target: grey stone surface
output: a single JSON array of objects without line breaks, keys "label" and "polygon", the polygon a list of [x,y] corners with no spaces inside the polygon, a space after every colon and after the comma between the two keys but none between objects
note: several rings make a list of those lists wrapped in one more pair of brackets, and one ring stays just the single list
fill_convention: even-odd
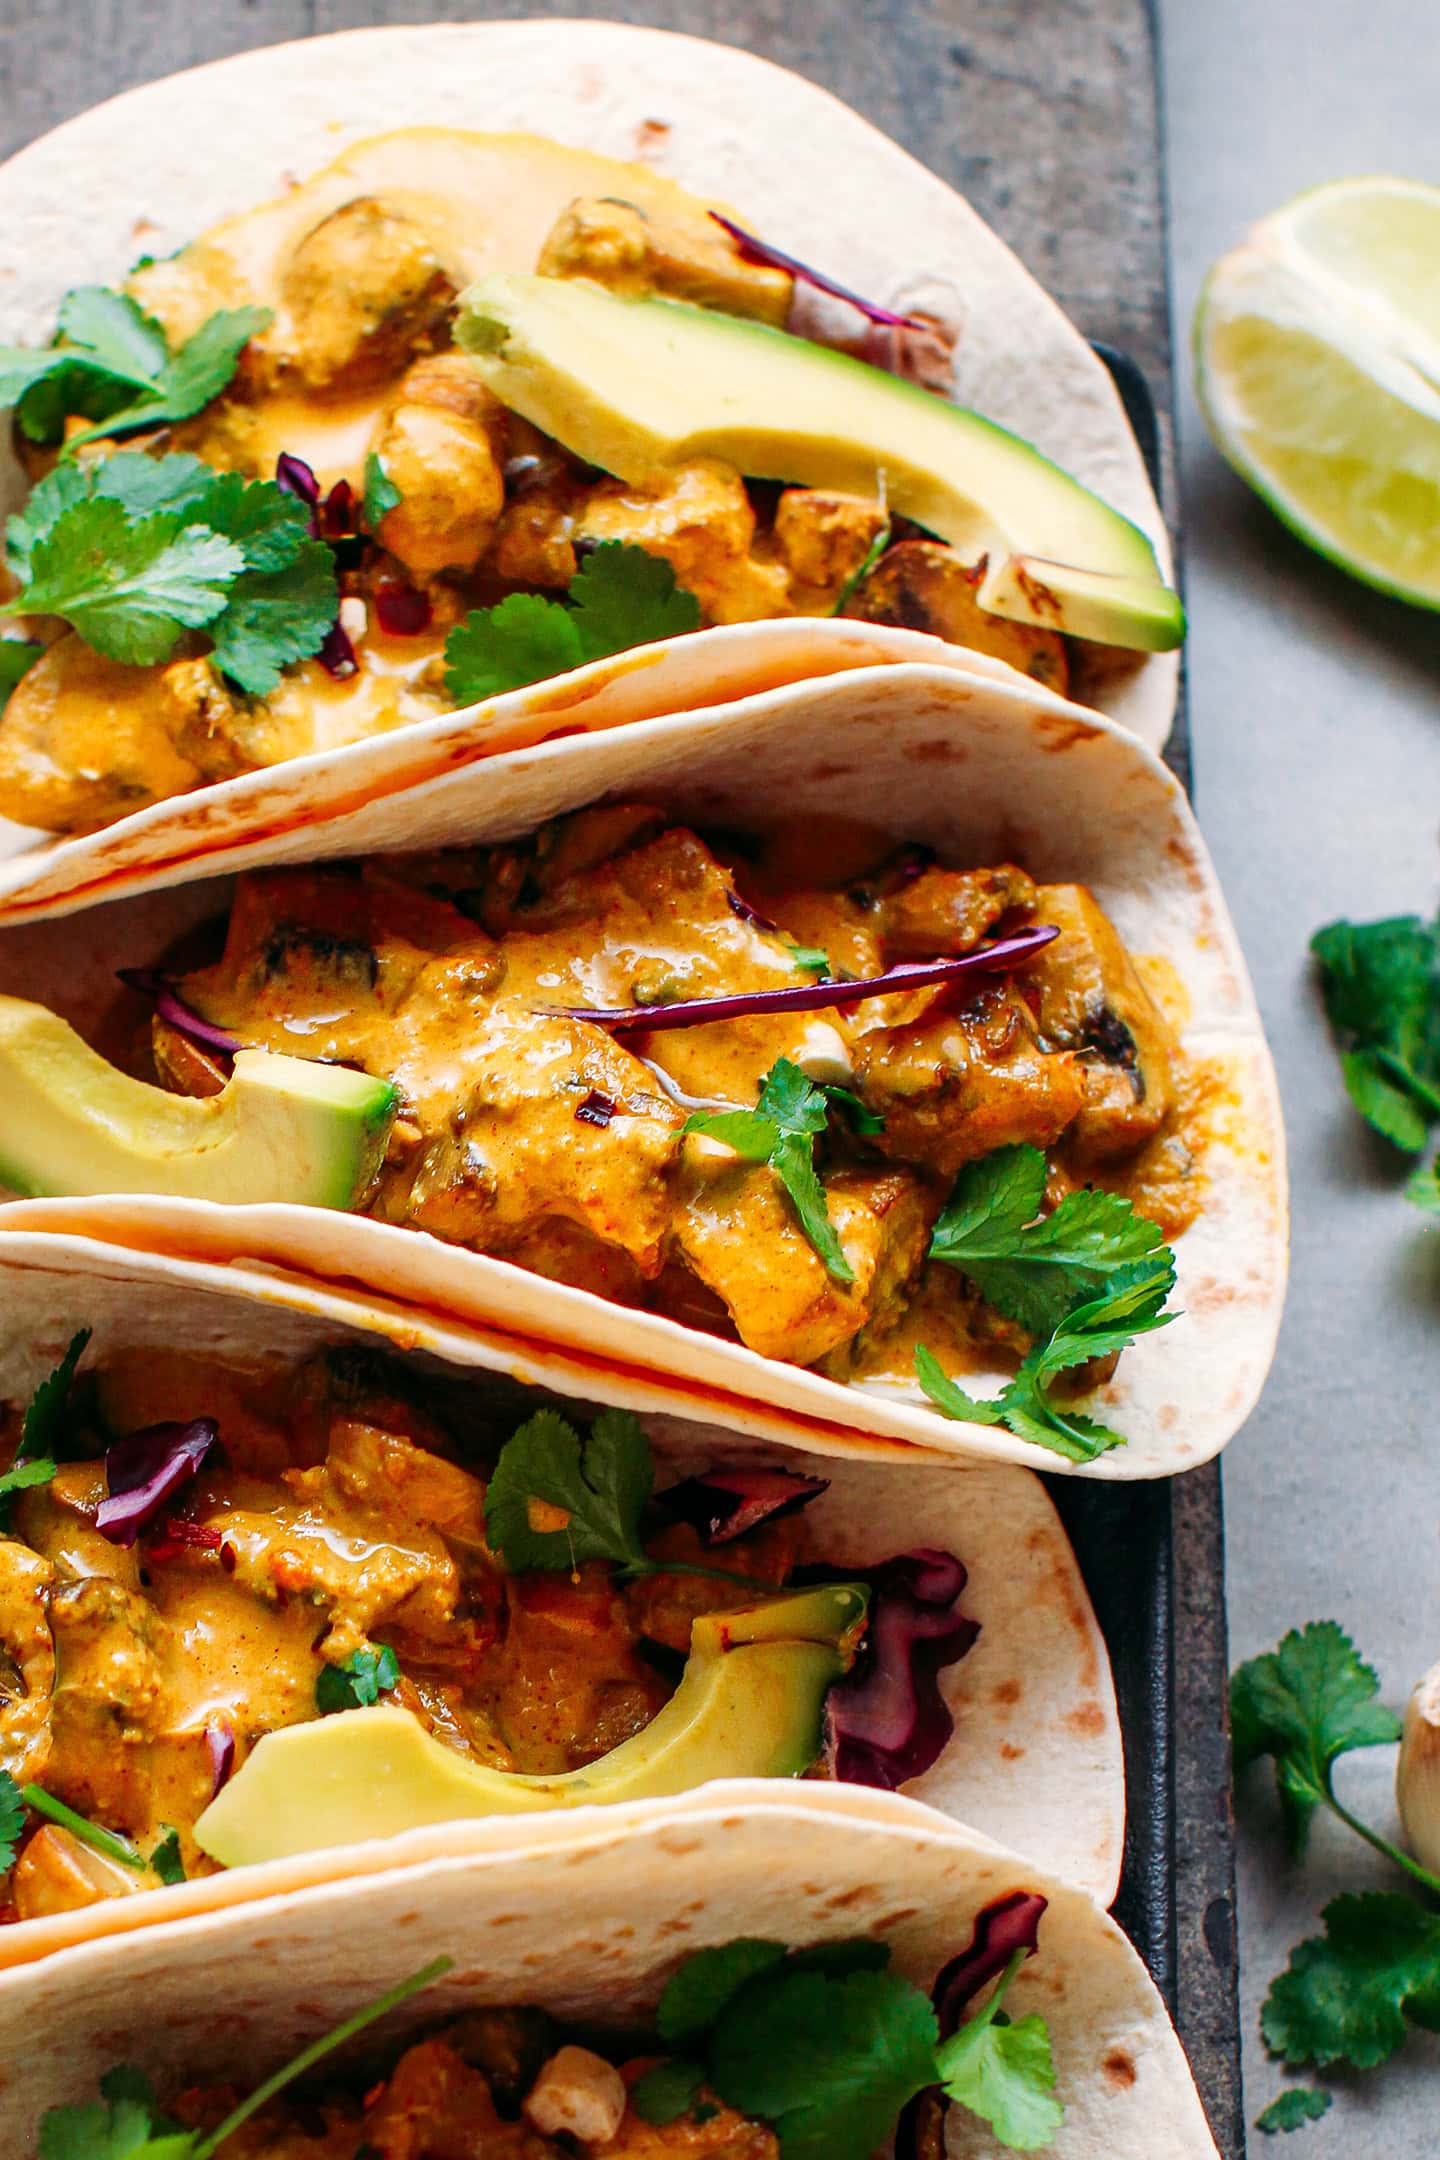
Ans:
[{"label": "grey stone surface", "polygon": [[[1435,1382],[1440,1365],[1440,1237],[1401,1202],[1392,1158],[1348,1114],[1305,963],[1309,933],[1331,917],[1433,909],[1440,879],[1440,619],[1405,610],[1346,580],[1292,541],[1224,467],[1205,436],[1184,351],[1203,271],[1259,215],[1322,179],[1384,169],[1440,183],[1440,14],[1411,0],[1160,0],[1184,520],[1191,615],[1190,696],[1197,798],[1254,974],[1281,1073],[1295,1190],[1291,1298],[1276,1369],[1259,1410],[1225,1457],[1231,1654],[1250,1656],[1305,1619],[1334,1614],[1356,1634],[1396,1702],[1440,1651],[1440,1482],[1437,1477]],[[1268,1982],[1334,1890],[1397,1883],[1347,1831],[1322,1825],[1304,1868],[1287,1862],[1263,1779],[1241,1792],[1239,1861],[1247,2114],[1252,2118],[1284,2081],[1258,2045],[1257,2013]],[[1331,2114],[1290,2149],[1318,2160],[1432,2160],[1440,2146],[1440,2042],[1416,2036],[1398,2065],[1338,2087]],[[1393,1751],[1375,1750],[1341,1775],[1346,1798],[1367,1817],[1393,1830]]]}]

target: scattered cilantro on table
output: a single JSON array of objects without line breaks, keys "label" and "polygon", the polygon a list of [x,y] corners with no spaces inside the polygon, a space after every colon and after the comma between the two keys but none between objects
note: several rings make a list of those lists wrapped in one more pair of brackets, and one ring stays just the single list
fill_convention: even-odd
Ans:
[{"label": "scattered cilantro on table", "polygon": [[[1371,1892],[1334,1898],[1322,1911],[1323,1934],[1301,1942],[1272,1986],[1261,2011],[1261,2031],[1270,2053],[1293,2067],[1372,2069],[1401,2047],[1411,2025],[1440,2031],[1440,1913],[1399,1892]],[[1334,1794],[1332,1770],[1341,1756],[1356,1749],[1392,1743],[1400,1737],[1401,1721],[1378,1701],[1379,1679],[1337,1623],[1325,1620],[1289,1633],[1275,1650],[1240,1665],[1230,1683],[1233,1748],[1237,1773],[1264,1756],[1272,1759],[1287,1838],[1295,1855],[1303,1855],[1316,1809],[1323,1806],[1433,1896],[1440,1896],[1440,1879],[1355,1816]],[[1321,2089],[1296,2088],[1281,2094],[1258,2121],[1261,2130],[1292,2130],[1324,2113],[1331,2097]]]},{"label": "scattered cilantro on table", "polygon": [[453,1959],[441,1956],[309,2045],[260,2085],[211,2131],[184,2131],[162,2111],[150,2080],[132,2066],[118,2066],[100,2079],[101,2101],[52,2108],[43,2116],[39,2137],[39,2160],[209,2160],[243,2124],[295,2080],[370,2025],[451,1970]]},{"label": "scattered cilantro on table", "polygon": [[1124,1442],[1124,1435],[1054,1397],[1053,1385],[1064,1373],[1127,1348],[1138,1336],[1169,1324],[1176,1315],[1163,1310],[1175,1280],[1174,1258],[1157,1226],[1114,1193],[1087,1189],[1070,1193],[1049,1215],[1041,1215],[1047,1175],[1043,1150],[1013,1145],[996,1150],[963,1168],[932,1234],[928,1257],[958,1268],[994,1308],[1035,1338],[1018,1371],[997,1398],[975,1398],[946,1376],[936,1357],[921,1345],[915,1349],[916,1373],[926,1394],[947,1416],[1007,1428],[1018,1436],[1083,1463]]},{"label": "scattered cilantro on table", "polygon": [[54,443],[63,437],[66,419],[76,415],[97,424],[67,440],[66,453],[93,438],[170,425],[195,415],[230,383],[245,344],[269,324],[270,311],[252,308],[216,312],[179,348],[172,348],[163,327],[129,295],[93,285],[72,290],[61,305],[55,343],[42,349],[0,347],[0,406],[15,406],[22,433],[35,442]]},{"label": "scattered cilantro on table", "polygon": [[[1342,919],[1322,928],[1312,940],[1327,1015],[1341,1051],[1342,1076],[1350,1098],[1367,1122],[1398,1150],[1411,1155],[1422,1153],[1440,1113],[1440,925],[1410,915],[1357,924]],[[1405,1196],[1428,1213],[1440,1213],[1440,1166],[1434,1159],[1409,1177]]]},{"label": "scattered cilantro on table", "polygon": [[787,1954],[781,1944],[745,1940],[695,1954],[669,1982],[656,2017],[661,2040],[678,2053],[645,2075],[635,2089],[635,2107],[644,2119],[660,2125],[690,2111],[704,2086],[739,2111],[774,2124],[782,2160],[863,2160],[888,2138],[906,2104],[933,2085],[988,2123],[1002,2146],[1037,2151],[1051,2143],[1062,2119],[1046,2026],[1037,2015],[1010,2022],[1002,2009],[1005,1995],[1025,1952],[1017,1952],[985,2004],[951,2037],[942,2041],[934,2008],[924,1992],[888,1969],[887,1947],[867,1941]]},{"label": "scattered cilantro on table", "polygon": [[[781,1057],[766,1074],[755,1109],[692,1113],[682,1131],[719,1140],[749,1162],[768,1163],[787,1192],[802,1230],[832,1278],[843,1284],[855,1279],[828,1211],[826,1193],[814,1163],[815,1139],[825,1131],[831,1108],[831,1091],[814,1083],[795,1063]],[[843,1103],[849,1091],[835,1091]]]},{"label": "scattered cilantro on table", "polygon": [[194,457],[120,452],[90,465],[61,464],[41,481],[7,528],[7,559],[21,590],[0,614],[56,614],[102,655],[132,665],[165,661],[185,630],[201,630],[212,641],[214,663],[250,694],[265,695],[277,685],[283,667],[317,653],[336,617],[338,596],[332,552],[310,536],[307,506],[275,484],[216,471]]},{"label": "scattered cilantro on table", "polygon": [[19,1442],[9,1468],[0,1477],[0,1535],[8,1529],[9,1511],[7,1504],[12,1494],[50,1482],[65,1451],[65,1420],[77,1367],[93,1332],[87,1328],[76,1332],[57,1366],[39,1383],[23,1415]]},{"label": "scattered cilantro on table", "polygon": [[400,1681],[399,1663],[393,1648],[385,1644],[377,1650],[360,1649],[338,1664],[325,1664],[316,1679],[315,1690],[316,1707],[321,1716],[375,1705],[382,1693],[392,1691]]},{"label": "scattered cilantro on table", "polygon": [[468,705],[552,677],[631,648],[691,632],[700,627],[700,607],[693,595],[677,586],[670,563],[629,542],[603,542],[592,551],[569,584],[567,601],[514,593],[495,606],[472,611],[448,636],[445,651],[447,685],[457,704]]}]

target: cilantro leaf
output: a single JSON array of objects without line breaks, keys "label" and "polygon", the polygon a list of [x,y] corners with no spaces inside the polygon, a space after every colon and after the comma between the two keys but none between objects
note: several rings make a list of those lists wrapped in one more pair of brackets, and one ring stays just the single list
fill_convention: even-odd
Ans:
[{"label": "cilantro leaf", "polygon": [[484,1497],[488,1541],[514,1572],[530,1568],[568,1569],[585,1560],[601,1559],[641,1570],[649,1565],[640,1536],[640,1521],[654,1485],[650,1449],[638,1420],[631,1412],[605,1411],[596,1417],[583,1444],[573,1426],[555,1411],[541,1410],[523,1424],[502,1447]]},{"label": "cilantro leaf", "polygon": [[105,372],[141,388],[151,383],[169,358],[169,342],[161,325],[130,296],[110,288],[93,286],[73,289],[61,304],[57,334],[71,346],[85,349],[91,362]]},{"label": "cilantro leaf", "polygon": [[1264,2108],[1256,2119],[1255,2126],[1262,2134],[1288,2133],[1324,2116],[1332,2102],[1332,2093],[1316,2088],[1292,2087],[1280,2094]]},{"label": "cilantro leaf", "polygon": [[399,1684],[400,1670],[395,1651],[387,1645],[375,1650],[360,1648],[339,1664],[325,1664],[317,1677],[315,1687],[316,1707],[321,1716],[376,1704],[381,1693],[391,1691]]},{"label": "cilantro leaf", "polygon": [[865,2160],[887,2139],[905,2103],[935,2081],[938,2026],[929,1998],[896,1973],[863,1970],[834,1981],[816,1970],[780,1970],[748,1984],[728,2008],[711,2042],[711,2084],[728,2104],[775,2125],[783,2160]]},{"label": "cilantro leaf", "polygon": [[814,1138],[825,1129],[830,1109],[829,1096],[789,1059],[780,1058],[765,1077],[755,1111],[693,1112],[682,1131],[717,1139],[747,1160],[768,1163],[788,1193],[802,1230],[833,1280],[846,1284],[855,1278],[829,1214],[825,1189],[814,1165]]},{"label": "cilantro leaf", "polygon": [[1414,1172],[1407,1182],[1405,1188],[1405,1196],[1413,1204],[1428,1213],[1440,1215],[1440,1157]]},{"label": "cilantro leaf", "polygon": [[1118,1270],[1168,1254],[1160,1227],[1137,1213],[1128,1201],[1102,1190],[1080,1190],[1067,1195],[1049,1216],[1039,1217],[1046,1170],[1044,1153],[1034,1147],[1002,1147],[964,1167],[933,1232],[928,1256],[964,1271],[990,1305],[1037,1336],[1051,1333],[1075,1306],[1099,1296],[1111,1286]]},{"label": "cilantro leaf", "polygon": [[390,478],[378,453],[372,450],[368,455],[364,471],[363,514],[366,527],[373,535],[385,516],[401,503],[401,493]]},{"label": "cilantro leaf", "polygon": [[165,1824],[162,1828],[162,1835],[151,1853],[149,1866],[165,1886],[174,1886],[185,1882],[187,1878],[181,1854],[178,1829]]},{"label": "cilantro leaf", "polygon": [[272,570],[247,569],[234,583],[221,614],[205,628],[214,641],[213,663],[250,694],[262,696],[277,687],[283,667],[317,654],[336,619],[338,600],[333,553],[325,543],[305,538],[290,561]]},{"label": "cilantro leaf", "polygon": [[667,2047],[678,2051],[695,2042],[720,2019],[741,1988],[757,1975],[771,1970],[787,1958],[784,1944],[758,1938],[742,1938],[693,1953],[667,1982],[656,2013],[656,2032]]},{"label": "cilantro leaf", "polygon": [[1292,2065],[1345,2063],[1357,2069],[1369,2069],[1388,2059],[1405,2041],[1409,2021],[1433,2030],[1440,2026],[1440,1917],[1402,1894],[1373,1892],[1340,1896],[1323,1909],[1324,1935],[1303,1941],[1292,1954],[1287,1970],[1274,1981],[1261,2013],[1261,2032],[1270,2051]]},{"label": "cilantro leaf", "polygon": [[33,441],[58,441],[71,414],[97,423],[69,440],[67,451],[98,435],[169,424],[193,416],[230,382],[244,344],[270,322],[269,311],[252,308],[216,313],[178,351],[172,351],[162,327],[129,296],[103,287],[83,287],[69,293],[60,310],[56,342],[44,349],[0,348],[0,405],[16,407],[22,431]]},{"label": "cilantro leaf", "polygon": [[41,1456],[13,1462],[7,1470],[0,1474],[0,1499],[8,1498],[10,1495],[48,1483],[55,1476],[58,1466],[54,1460]]},{"label": "cilantro leaf", "polygon": [[966,2023],[941,2050],[945,2092],[991,2126],[1001,2143],[1015,2150],[1034,2151],[1050,2145],[1063,2120],[1064,2109],[1054,2096],[1055,2077],[1047,2023],[1035,2013],[1010,2024],[995,2007],[1002,1988],[980,2014]]},{"label": "cilantro leaf", "polygon": [[1348,1093],[1360,1114],[1400,1150],[1417,1153],[1424,1144],[1427,1128],[1440,1114],[1440,927],[1409,916],[1358,924],[1342,920],[1323,927],[1311,940],[1329,1022],[1342,1047],[1342,1071]]},{"label": "cilantro leaf", "polygon": [[4,709],[10,695],[31,667],[42,655],[45,649],[43,645],[34,641],[10,638],[0,638],[0,712]]},{"label": "cilantro leaf", "polygon": [[24,1825],[25,1805],[21,1790],[12,1774],[8,1770],[0,1769],[0,1872],[7,1870],[13,1862],[17,1843]]},{"label": "cilantro leaf", "polygon": [[1399,1740],[1401,1721],[1376,1700],[1380,1685],[1375,1671],[1361,1660],[1350,1638],[1334,1621],[1323,1621],[1287,1634],[1277,1649],[1240,1665],[1230,1682],[1234,1763],[1237,1772],[1267,1754],[1273,1758],[1278,1792],[1292,1850],[1302,1856],[1316,1806],[1333,1803],[1331,1775],[1334,1762],[1347,1751]]},{"label": "cilantro leaf", "polygon": [[245,565],[241,549],[204,527],[186,527],[178,513],[160,514],[131,523],[120,503],[97,497],[77,504],[33,546],[30,584],[4,612],[34,612],[58,615],[67,620],[96,651],[122,662],[145,664],[165,660],[183,628],[202,626],[221,610],[230,583]]},{"label": "cilantro leaf", "polygon": [[156,459],[142,453],[122,452],[88,465],[60,462],[32,490],[21,510],[8,521],[6,554],[9,565],[22,582],[29,579],[35,543],[49,533],[69,509],[97,497],[120,502],[132,520],[166,511],[194,511],[220,477],[199,459],[183,453]]},{"label": "cilantro leaf", "polygon": [[796,967],[829,978],[830,962],[827,951],[792,943],[790,948],[791,956]]},{"label": "cilantro leaf", "polygon": [[669,563],[628,542],[605,542],[596,547],[568,585],[568,602],[515,593],[495,606],[472,611],[449,635],[445,649],[447,685],[457,704],[471,704],[554,676],[615,653],[698,629],[702,617],[695,597],[677,587]]},{"label": "cilantro leaf", "polygon": [[243,347],[271,321],[271,311],[250,307],[216,312],[155,371],[139,396],[101,419],[92,428],[68,439],[67,452],[96,437],[173,424],[199,412],[232,380]]},{"label": "cilantro leaf", "polygon": [[99,2083],[103,2101],[50,2109],[42,2120],[39,2139],[40,2160],[188,2160],[196,2140],[161,2112],[152,2086],[143,2073],[128,2065],[108,2071]]},{"label": "cilantro leaf", "polygon": [[640,2078],[632,2090],[631,2099],[636,2112],[644,2121],[661,2127],[690,2113],[704,2080],[704,2071],[700,2065],[683,2059],[672,2059],[656,2064]]},{"label": "cilantro leaf", "polygon": [[884,1131],[886,1122],[884,1116],[871,1110],[857,1093],[850,1089],[835,1083],[821,1083],[821,1090],[832,1109],[843,1110],[855,1131],[860,1135],[870,1137]]},{"label": "cilantro leaf", "polygon": [[64,1455],[63,1435],[70,1394],[80,1361],[92,1337],[92,1329],[85,1327],[74,1333],[58,1365],[38,1384],[23,1416],[21,1437],[17,1457],[44,1455],[60,1458]]},{"label": "cilantro leaf", "polygon": [[446,678],[450,694],[458,705],[468,705],[580,667],[585,657],[572,613],[561,604],[536,595],[512,594],[494,607],[472,611],[448,636],[445,648]]},{"label": "cilantro leaf", "polygon": [[568,589],[586,659],[596,659],[656,641],[693,632],[700,627],[701,610],[694,595],[678,586],[670,562],[634,544],[610,541],[599,544],[585,559]]}]

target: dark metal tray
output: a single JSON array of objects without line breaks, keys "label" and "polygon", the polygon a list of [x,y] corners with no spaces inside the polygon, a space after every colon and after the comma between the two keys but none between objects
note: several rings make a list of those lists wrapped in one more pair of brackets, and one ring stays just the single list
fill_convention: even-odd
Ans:
[{"label": "dark metal tray", "polygon": [[[1090,337],[1111,366],[1166,506],[1173,511],[1169,341],[1153,23],[1148,0],[1096,0],[1061,8],[1052,0],[733,0],[244,0],[243,8],[198,9],[188,0],[31,0],[28,19],[39,67],[0,82],[0,154],[132,83],[244,48],[372,23],[533,15],[614,17],[734,42],[813,78],[853,105],[969,197]],[[1079,1555],[1112,1655],[1125,1737],[1130,1802],[1125,1872],[1117,1910],[1172,2006],[1222,2153],[1243,2156],[1233,1899],[1233,1852],[1224,1715],[1225,1644],[1219,1472],[1213,1465],[1166,1486],[1099,1486],[1055,1478],[1051,1488]],[[1188,783],[1190,745],[1182,709],[1168,760]]]}]

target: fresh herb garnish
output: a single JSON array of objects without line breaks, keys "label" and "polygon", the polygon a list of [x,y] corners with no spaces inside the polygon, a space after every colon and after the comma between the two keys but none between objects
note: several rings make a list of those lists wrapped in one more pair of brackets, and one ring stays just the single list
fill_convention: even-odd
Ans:
[{"label": "fresh herb garnish", "polygon": [[394,1649],[386,1645],[374,1650],[360,1648],[339,1664],[325,1664],[316,1679],[315,1700],[320,1716],[376,1705],[382,1693],[392,1691],[400,1681],[400,1669]]},{"label": "fresh herb garnish", "polygon": [[868,1107],[857,1093],[836,1083],[821,1083],[822,1091],[833,1109],[843,1110],[856,1133],[869,1138],[885,1131],[885,1118]]},{"label": "fresh herb garnish", "polygon": [[25,1804],[19,1785],[9,1771],[0,1768],[0,1873],[6,1872],[13,1863],[17,1844],[24,1826]]},{"label": "fresh herb garnish", "polygon": [[[1433,2030],[1440,2015],[1440,1914],[1401,1893],[1373,1892],[1334,1898],[1321,1913],[1324,1934],[1301,1942],[1270,1990],[1261,2012],[1261,2031],[1270,2052],[1292,2066],[1374,2068],[1397,2051],[1412,2025]],[[1401,1722],[1378,1701],[1379,1679],[1338,1624],[1327,1620],[1288,1634],[1275,1651],[1243,1663],[1231,1680],[1231,1717],[1236,1771],[1267,1755],[1274,1765],[1285,1830],[1293,1853],[1303,1854],[1316,1808],[1324,1807],[1433,1896],[1440,1896],[1440,1878],[1354,1815],[1334,1794],[1333,1766],[1345,1752],[1398,1740]],[[1324,2112],[1328,2094],[1299,2090],[1282,2094],[1266,2113],[1262,2129],[1292,2129]]]},{"label": "fresh herb garnish", "polygon": [[45,648],[40,642],[3,637],[0,641],[0,711],[3,711],[11,694],[33,665],[43,654]]},{"label": "fresh herb garnish", "polygon": [[10,1467],[0,1477],[0,1534],[8,1528],[10,1495],[50,1482],[64,1454],[64,1422],[77,1367],[93,1333],[87,1328],[76,1331],[58,1365],[39,1383],[23,1415],[20,1439]]},{"label": "fresh herb garnish", "polygon": [[822,949],[793,944],[789,948],[795,967],[829,977],[830,963],[828,953]]},{"label": "fresh herb garnish", "polygon": [[34,1783],[27,1783],[20,1788],[20,1795],[27,1807],[67,1830],[82,1843],[113,1862],[141,1873],[147,1864],[129,1839],[92,1821]]},{"label": "fresh herb garnish", "polygon": [[495,606],[473,611],[449,635],[445,649],[447,685],[457,704],[473,704],[629,649],[698,630],[702,617],[694,595],[678,587],[670,563],[638,546],[614,541],[598,544],[569,583],[567,601],[550,600],[537,595],[513,594]]},{"label": "fresh herb garnish", "polygon": [[983,1424],[1002,1424],[1018,1436],[1083,1463],[1124,1442],[1123,1434],[1055,1399],[1052,1384],[1064,1373],[1128,1347],[1138,1336],[1168,1324],[1174,1315],[1163,1310],[1175,1280],[1174,1259],[1158,1227],[1117,1196],[1097,1189],[1070,1193],[1049,1216],[1041,1216],[1046,1177],[1046,1156],[1036,1147],[1001,1148],[963,1168],[933,1234],[928,1256],[961,1269],[989,1303],[1036,1338],[1016,1375],[997,1398],[974,1398],[947,1377],[931,1352],[916,1346],[916,1373],[925,1392],[946,1415]]},{"label": "fresh herb garnish", "polygon": [[774,2124],[783,2160],[863,2160],[888,2138],[907,2102],[934,2085],[989,2124],[999,2142],[1012,2150],[1038,2150],[1051,2143],[1062,2119],[1046,2026],[1037,2015],[1009,2023],[1001,2006],[1025,1951],[1011,1959],[985,2006],[943,2041],[934,2007],[924,1992],[888,1969],[888,1948],[868,1941],[788,1954],[779,1943],[742,1941],[696,1954],[678,1971],[662,1997],[657,2022],[662,2041],[681,2052],[646,2075],[635,2088],[634,2104],[644,2119],[661,2124],[685,2113],[703,2084],[738,2111]]},{"label": "fresh herb garnish", "polygon": [[174,1826],[164,1825],[162,1834],[151,1854],[149,1864],[151,1869],[165,1886],[174,1886],[185,1882],[187,1878],[180,1849],[179,1832]]},{"label": "fresh herb garnish", "polygon": [[0,407],[15,406],[22,431],[34,442],[60,441],[67,417],[82,416],[98,424],[68,439],[66,454],[93,438],[170,425],[196,414],[231,382],[244,345],[271,322],[269,310],[250,308],[215,313],[179,349],[172,349],[163,327],[128,295],[93,285],[72,290],[61,305],[55,344],[43,349],[0,347]]},{"label": "fresh herb garnish", "polygon": [[1279,2094],[1257,2117],[1255,2127],[1266,2135],[1291,2132],[1321,2118],[1331,2106],[1333,2097],[1328,2091],[1316,2088],[1292,2087]]},{"label": "fresh herb garnish", "polygon": [[1428,1127],[1440,1114],[1440,926],[1409,915],[1360,925],[1342,920],[1323,927],[1311,940],[1329,1022],[1342,1044],[1342,1073],[1352,1101],[1369,1123],[1396,1147],[1415,1154],[1425,1146]]},{"label": "fresh herb garnish", "polygon": [[261,696],[276,687],[283,667],[317,652],[334,622],[338,604],[333,555],[323,543],[310,538],[307,506],[273,483],[217,472],[188,454],[153,459],[141,453],[120,453],[89,466],[62,465],[41,481],[7,529],[7,558],[22,587],[1,613],[52,613],[69,622],[98,653],[128,664],[154,664],[167,659],[185,629],[202,629],[212,642],[214,663],[245,690]]},{"label": "fresh herb garnish", "polygon": [[356,2035],[451,1970],[454,1960],[442,1955],[311,2044],[260,2085],[213,2130],[184,2132],[161,2111],[151,2082],[140,2071],[125,2065],[109,2071],[99,2082],[104,2102],[51,2108],[42,2119],[39,2137],[39,2160],[209,2160],[239,2128],[286,2087]]},{"label": "fresh herb garnish", "polygon": [[825,1189],[814,1165],[815,1139],[825,1130],[831,1106],[828,1094],[789,1059],[779,1058],[766,1075],[754,1111],[695,1112],[687,1120],[682,1132],[717,1139],[748,1161],[768,1164],[789,1196],[802,1230],[833,1280],[849,1284],[855,1278],[829,1214]]},{"label": "fresh herb garnish", "polygon": [[367,458],[364,472],[363,511],[365,525],[370,533],[374,534],[385,515],[398,506],[402,499],[400,491],[389,477],[378,452],[371,451]]}]

